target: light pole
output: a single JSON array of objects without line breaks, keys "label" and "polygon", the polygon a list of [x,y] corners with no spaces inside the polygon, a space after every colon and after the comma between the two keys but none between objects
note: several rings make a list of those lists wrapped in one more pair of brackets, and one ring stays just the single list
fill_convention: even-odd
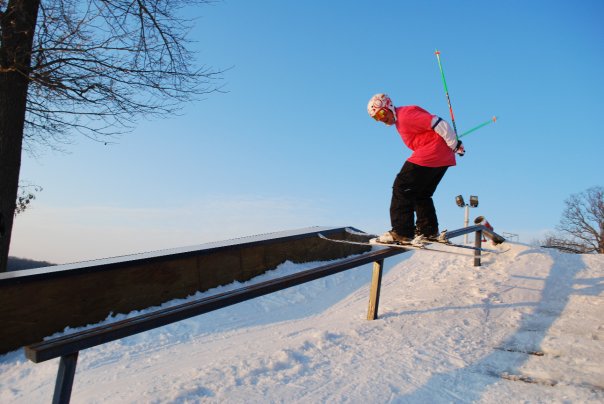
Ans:
[{"label": "light pole", "polygon": [[[465,209],[464,227],[468,227],[469,223],[469,208],[471,207],[473,208],[478,207],[478,197],[474,195],[471,195],[469,204],[465,203],[464,199],[462,195],[459,195],[455,198],[457,206]],[[464,237],[464,243],[467,244],[468,242],[468,237],[467,233]]]}]

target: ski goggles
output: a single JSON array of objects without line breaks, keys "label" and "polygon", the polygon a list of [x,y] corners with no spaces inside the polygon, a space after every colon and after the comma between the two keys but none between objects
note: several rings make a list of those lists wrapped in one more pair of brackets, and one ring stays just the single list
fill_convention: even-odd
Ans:
[{"label": "ski goggles", "polygon": [[373,117],[376,121],[380,121],[384,119],[387,114],[387,109],[385,108],[380,108],[373,116]]}]

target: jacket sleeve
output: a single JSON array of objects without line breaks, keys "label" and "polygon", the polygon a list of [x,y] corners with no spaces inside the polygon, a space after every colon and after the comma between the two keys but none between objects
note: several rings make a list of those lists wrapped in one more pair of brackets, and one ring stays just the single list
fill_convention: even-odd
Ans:
[{"label": "jacket sleeve", "polygon": [[456,150],[458,146],[458,142],[456,134],[452,128],[446,121],[439,117],[435,115],[432,119],[432,129],[444,139],[446,143],[452,150]]}]

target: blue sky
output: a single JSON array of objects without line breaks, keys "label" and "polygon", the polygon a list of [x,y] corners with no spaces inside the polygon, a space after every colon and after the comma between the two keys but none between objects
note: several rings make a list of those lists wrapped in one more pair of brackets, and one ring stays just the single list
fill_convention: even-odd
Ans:
[{"label": "blue sky", "polygon": [[388,210],[393,179],[409,154],[394,128],[375,123],[366,113],[366,103],[374,93],[388,93],[397,105],[418,105],[450,121],[449,113],[434,50],[439,48],[459,132],[463,132],[496,115],[498,121],[464,138],[467,152],[444,177],[434,197],[441,228],[454,229],[463,226],[463,211],[453,203],[456,194],[479,196],[480,206],[470,212],[471,218],[484,214],[497,231],[519,234],[521,242],[531,242],[558,224],[566,197],[604,183],[602,177],[604,86],[601,70],[604,65],[604,2],[598,1],[462,1],[269,1],[227,0],[193,10],[200,17],[191,33],[199,62],[219,69],[230,68],[222,77],[223,91],[186,105],[181,114],[170,119],[140,122],[135,130],[107,146],[78,137],[65,153],[38,150],[36,156],[24,155],[21,179],[44,187],[29,211],[17,217],[10,254],[60,263],[189,245],[274,231],[319,225],[353,226],[375,234],[389,229]]}]

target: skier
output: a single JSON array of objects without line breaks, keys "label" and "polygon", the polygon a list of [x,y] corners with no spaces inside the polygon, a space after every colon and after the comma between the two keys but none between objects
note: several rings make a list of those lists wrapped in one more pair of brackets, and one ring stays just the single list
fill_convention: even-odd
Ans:
[{"label": "skier", "polygon": [[[461,156],[465,153],[464,147],[455,132],[445,120],[417,106],[394,107],[391,99],[385,94],[375,94],[368,103],[368,114],[376,120],[390,126],[395,125],[405,145],[413,151],[402,167],[394,182],[390,208],[391,230],[378,237],[376,241],[385,243],[420,244],[426,240],[444,242],[444,231],[441,235],[438,230],[438,222],[432,196],[448,168],[456,164],[455,153]],[[414,225],[414,212],[417,217]]]}]

